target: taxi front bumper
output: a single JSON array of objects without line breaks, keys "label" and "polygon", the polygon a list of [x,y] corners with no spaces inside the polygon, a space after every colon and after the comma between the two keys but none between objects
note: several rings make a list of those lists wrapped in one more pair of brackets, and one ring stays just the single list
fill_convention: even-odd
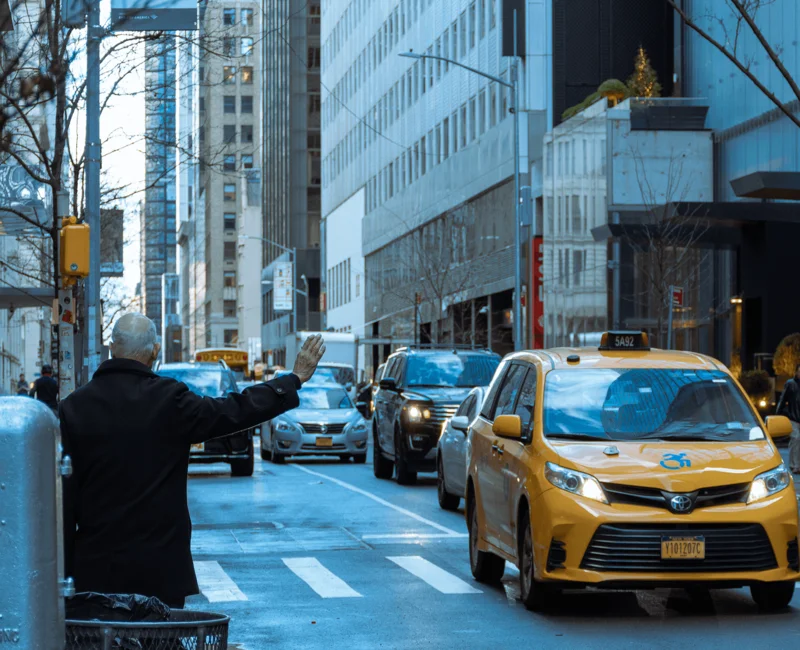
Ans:
[{"label": "taxi front bumper", "polygon": [[[619,504],[608,505],[573,495],[557,488],[549,489],[533,501],[531,514],[534,537],[537,578],[544,581],[570,582],[577,586],[635,586],[639,588],[694,583],[715,583],[721,587],[741,586],[761,582],[800,580],[798,569],[798,520],[796,496],[791,486],[774,496],[749,505],[742,503],[698,509],[687,515],[677,515],[663,509]],[[661,540],[671,536],[701,536],[705,542],[705,558],[696,560],[670,560],[661,558]]]}]

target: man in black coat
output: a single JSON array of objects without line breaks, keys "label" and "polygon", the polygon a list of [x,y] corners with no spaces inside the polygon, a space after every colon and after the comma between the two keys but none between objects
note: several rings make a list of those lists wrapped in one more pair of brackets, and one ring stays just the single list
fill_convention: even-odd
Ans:
[{"label": "man in black coat", "polygon": [[33,397],[42,402],[55,411],[58,409],[58,383],[52,376],[53,370],[51,366],[46,364],[41,368],[41,375],[34,383],[29,393],[30,397]]},{"label": "man in black coat", "polygon": [[73,476],[65,481],[65,555],[67,574],[74,577],[77,590],[107,593],[134,593],[158,597],[172,607],[182,607],[186,596],[199,593],[191,553],[191,524],[186,496],[190,445],[256,426],[299,405],[297,391],[311,378],[325,350],[321,336],[309,337],[298,355],[292,374],[219,399],[193,394],[184,383],[154,374],[150,368],[160,353],[154,323],[140,314],[128,314],[119,319],[112,333],[112,359],[102,363],[89,383],[60,402],[62,442],[74,465]]},{"label": "man in black coat", "polygon": [[777,414],[786,416],[791,421],[793,430],[789,442],[789,454],[790,470],[795,474],[800,474],[800,363],[795,368],[795,376],[786,382],[783,392],[777,407]]}]

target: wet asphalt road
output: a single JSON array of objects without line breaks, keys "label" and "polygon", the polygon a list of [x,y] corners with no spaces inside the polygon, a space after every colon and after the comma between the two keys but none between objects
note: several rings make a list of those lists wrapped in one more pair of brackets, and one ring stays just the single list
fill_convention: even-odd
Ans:
[{"label": "wet asphalt road", "polygon": [[789,611],[771,615],[760,614],[745,590],[713,591],[709,599],[693,600],[682,590],[627,592],[574,592],[563,596],[546,614],[529,613],[518,600],[518,572],[509,566],[501,589],[477,584],[470,576],[464,515],[438,509],[434,475],[422,475],[417,486],[405,487],[373,478],[371,460],[367,465],[342,464],[338,460],[308,459],[277,465],[257,460],[253,478],[231,478],[225,465],[192,466],[189,484],[190,509],[194,523],[193,551],[203,594],[189,599],[187,607],[231,615],[231,649],[293,648],[358,649],[389,648],[703,648],[800,648],[800,589]]}]

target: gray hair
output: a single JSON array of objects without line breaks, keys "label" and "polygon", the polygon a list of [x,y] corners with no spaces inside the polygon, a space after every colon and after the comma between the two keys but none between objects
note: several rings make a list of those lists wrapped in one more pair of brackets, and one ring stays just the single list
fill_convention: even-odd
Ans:
[{"label": "gray hair", "polygon": [[148,360],[152,356],[154,348],[158,341],[155,325],[152,320],[139,313],[128,313],[121,316],[114,326],[112,333],[112,339],[111,343],[114,357],[132,359],[141,361]]}]

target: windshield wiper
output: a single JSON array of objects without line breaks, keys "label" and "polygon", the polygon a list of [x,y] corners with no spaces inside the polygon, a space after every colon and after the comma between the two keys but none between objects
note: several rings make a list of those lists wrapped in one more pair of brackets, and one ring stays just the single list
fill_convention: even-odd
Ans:
[{"label": "windshield wiper", "polygon": [[658,432],[629,440],[633,442],[644,440],[655,440],[659,439],[664,440],[689,441],[725,440],[729,438],[730,434],[710,433],[703,435],[695,433],[679,433],[681,432],[671,433]]},{"label": "windshield wiper", "polygon": [[418,388],[452,388],[453,386],[448,385],[434,384],[409,384],[409,389]]},{"label": "windshield wiper", "polygon": [[546,434],[546,438],[567,439],[581,440],[602,441],[606,441],[611,439],[607,437],[605,438],[588,434],[572,433],[550,433]]}]

